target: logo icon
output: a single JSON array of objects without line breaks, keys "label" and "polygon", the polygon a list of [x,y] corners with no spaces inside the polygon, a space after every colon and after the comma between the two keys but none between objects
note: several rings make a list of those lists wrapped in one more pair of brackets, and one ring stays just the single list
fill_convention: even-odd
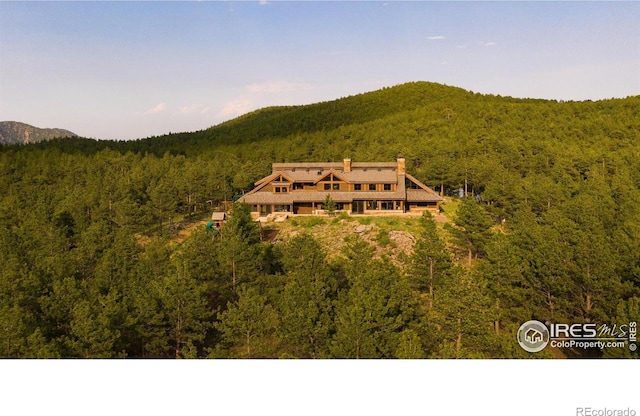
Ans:
[{"label": "logo icon", "polygon": [[521,347],[525,350],[532,353],[541,351],[545,348],[549,341],[549,332],[547,327],[542,323],[536,320],[530,320],[521,325],[517,333],[517,340]]}]

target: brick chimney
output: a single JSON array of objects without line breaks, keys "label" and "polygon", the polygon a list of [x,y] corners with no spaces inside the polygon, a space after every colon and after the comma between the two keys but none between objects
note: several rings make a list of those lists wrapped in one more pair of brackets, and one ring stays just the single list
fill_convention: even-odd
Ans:
[{"label": "brick chimney", "polygon": [[343,171],[346,172],[351,172],[351,159],[349,158],[345,158],[344,161],[344,166]]},{"label": "brick chimney", "polygon": [[406,172],[406,167],[405,158],[403,157],[398,157],[397,160],[397,173],[400,175],[404,175]]}]

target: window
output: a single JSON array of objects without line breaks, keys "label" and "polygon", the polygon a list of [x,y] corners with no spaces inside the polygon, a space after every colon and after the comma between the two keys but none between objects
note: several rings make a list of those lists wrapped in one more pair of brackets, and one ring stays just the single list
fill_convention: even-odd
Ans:
[{"label": "window", "polygon": [[369,191],[376,191],[376,184],[369,184],[369,188],[368,186]]},{"label": "window", "polygon": [[391,184],[384,184],[384,191],[391,191]]},{"label": "window", "polygon": [[331,184],[329,183],[325,183],[324,186],[324,190],[330,190],[331,188]]},{"label": "window", "polygon": [[362,185],[360,184],[354,184],[354,190],[357,191],[361,191],[362,189]]},{"label": "window", "polygon": [[381,209],[384,210],[393,210],[394,208],[394,201],[381,201]]},{"label": "window", "polygon": [[275,193],[279,193],[281,192],[281,188],[279,187],[274,187],[274,191]]},{"label": "window", "polygon": [[336,205],[335,206],[337,211],[344,210],[344,203],[338,202],[334,204]]},{"label": "window", "polygon": [[339,183],[336,183],[332,184],[332,189],[338,191],[336,190],[340,190],[340,185]]},{"label": "window", "polygon": [[373,200],[370,200],[366,202],[366,209],[369,210],[378,210],[378,206],[377,201]]},{"label": "window", "polygon": [[406,180],[405,178],[405,185],[407,189],[421,189],[416,183],[412,181],[407,178]]},{"label": "window", "polygon": [[313,183],[309,183],[305,182],[303,183],[294,183],[293,186],[293,190],[303,190],[306,188],[311,188],[315,189],[315,185]]}]

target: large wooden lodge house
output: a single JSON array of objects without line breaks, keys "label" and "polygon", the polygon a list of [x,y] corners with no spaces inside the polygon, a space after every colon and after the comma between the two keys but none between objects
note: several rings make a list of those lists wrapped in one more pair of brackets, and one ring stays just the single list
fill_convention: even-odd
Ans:
[{"label": "large wooden lodge house", "polygon": [[341,163],[273,163],[272,174],[255,183],[255,188],[240,198],[239,202],[251,205],[253,218],[264,217],[274,213],[281,213],[309,215],[324,215],[323,203],[328,194],[335,203],[337,212],[344,211],[352,215],[388,214],[437,210],[442,199],[436,192],[406,172],[405,158],[399,157],[396,162],[353,162],[347,158]]}]

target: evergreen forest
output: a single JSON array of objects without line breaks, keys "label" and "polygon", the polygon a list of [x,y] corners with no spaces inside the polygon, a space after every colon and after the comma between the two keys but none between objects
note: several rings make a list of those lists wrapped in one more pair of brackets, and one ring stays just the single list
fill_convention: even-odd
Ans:
[{"label": "evergreen forest", "polygon": [[[637,358],[639,353],[624,349],[587,350],[549,349],[533,354],[520,349],[515,334],[521,324],[533,318],[542,322],[622,324],[640,320],[640,96],[597,101],[564,102],[485,95],[435,83],[415,82],[313,105],[266,108],[201,131],[119,142],[70,137],[32,144],[0,146],[0,358],[541,358],[586,357]],[[394,161],[399,154],[406,158],[408,172],[457,204],[451,223],[437,224],[429,214],[416,221],[413,253],[394,261],[357,236],[347,236],[339,256],[329,256],[311,230],[276,244],[262,241],[260,225],[252,221],[247,207],[230,202],[271,172],[273,162],[340,161],[347,156],[356,161]],[[215,235],[200,225],[184,238],[176,238],[179,228],[202,220],[221,207],[229,207],[227,224]]]}]

